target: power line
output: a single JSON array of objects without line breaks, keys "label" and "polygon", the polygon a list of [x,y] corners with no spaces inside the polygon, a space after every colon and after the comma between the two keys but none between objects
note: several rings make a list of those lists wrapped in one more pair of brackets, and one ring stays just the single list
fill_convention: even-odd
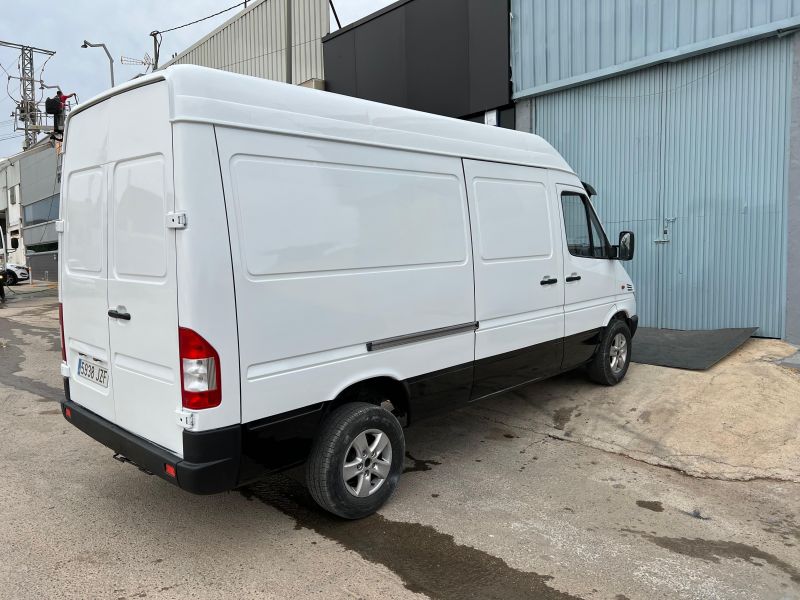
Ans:
[{"label": "power line", "polygon": [[6,74],[6,75],[10,77],[11,76],[6,67],[1,64],[3,63],[0,63],[0,67]]},{"label": "power line", "polygon": [[213,14],[207,16],[185,24],[167,29],[154,31],[151,35],[156,34],[161,34],[177,30],[182,28],[187,27],[212,18],[236,8],[247,4],[246,0],[237,4]]}]

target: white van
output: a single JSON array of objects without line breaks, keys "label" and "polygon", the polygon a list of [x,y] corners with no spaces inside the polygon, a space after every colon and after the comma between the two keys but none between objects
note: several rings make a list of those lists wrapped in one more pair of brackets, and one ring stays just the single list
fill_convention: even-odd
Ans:
[{"label": "white van", "polygon": [[358,518],[374,512],[395,490],[406,453],[401,425],[583,365],[595,381],[612,386],[625,376],[637,319],[632,282],[619,262],[633,257],[633,234],[624,231],[618,245],[610,245],[581,181],[553,148],[537,136],[427,114],[300,87],[198,67],[177,66],[114,88],[73,110],[68,120],[61,197],[60,280],[65,418],[130,462],[193,493],[213,493],[235,488],[270,472],[305,463],[308,485],[319,505],[344,518]]},{"label": "white van", "polygon": [[[16,284],[19,279],[28,279],[28,271],[15,264],[8,263],[8,251],[6,247],[6,238],[1,224],[0,227],[0,303],[5,303],[5,287]],[[12,252],[18,248],[19,242],[17,238],[12,238],[10,242]]]}]

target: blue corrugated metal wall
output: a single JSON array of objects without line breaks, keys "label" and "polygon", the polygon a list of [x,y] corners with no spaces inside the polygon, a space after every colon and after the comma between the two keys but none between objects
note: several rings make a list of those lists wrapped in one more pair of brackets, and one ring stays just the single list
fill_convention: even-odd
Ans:
[{"label": "blue corrugated metal wall", "polygon": [[598,196],[594,198],[595,206],[611,239],[621,230],[633,230],[637,236],[635,260],[626,265],[636,285],[642,325],[655,325],[657,321],[658,274],[657,247],[652,243],[659,231],[658,191],[661,179],[662,115],[662,95],[664,66],[654,68],[541,97],[535,99],[536,132],[556,147],[582,178],[598,188]]},{"label": "blue corrugated metal wall", "polygon": [[676,58],[706,50],[710,47],[731,44],[800,25],[800,0],[511,0],[512,69],[514,98],[540,94],[558,88]]},{"label": "blue corrugated metal wall", "polygon": [[782,338],[784,327],[786,259],[786,215],[791,46],[789,37],[768,39],[671,64],[660,65],[625,75],[535,98],[536,132],[552,142],[584,179],[593,183],[600,193],[595,203],[611,237],[624,228],[637,233],[637,256],[628,266],[636,284],[643,325],[683,329],[760,326],[759,335]]}]

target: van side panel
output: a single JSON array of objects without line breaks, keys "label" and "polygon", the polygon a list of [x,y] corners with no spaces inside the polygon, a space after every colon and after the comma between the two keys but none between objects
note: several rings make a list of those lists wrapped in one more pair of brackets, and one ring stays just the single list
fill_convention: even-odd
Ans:
[{"label": "van side panel", "polygon": [[560,223],[547,170],[480,161],[464,160],[471,216],[475,266],[476,317],[480,324],[476,339],[476,359],[473,398],[478,398],[554,374],[559,370],[563,351],[564,319],[563,309],[564,291]]},{"label": "van side panel", "polygon": [[[334,398],[345,386],[371,377],[386,376],[401,380],[471,362],[474,358],[474,300],[468,213],[460,160],[454,158],[216,127],[231,234],[239,328],[242,387],[242,421],[247,422]],[[425,337],[430,330],[467,324],[467,329],[441,337]],[[375,343],[410,334],[422,334],[419,338],[397,344]]]},{"label": "van side panel", "polygon": [[195,414],[195,430],[207,430],[240,423],[240,391],[236,304],[225,204],[213,126],[179,122],[173,126],[173,141],[175,149],[174,168],[176,211],[187,213],[187,228],[176,233],[176,245],[178,280],[178,303],[179,325],[195,330],[216,349],[220,357],[222,402],[219,406],[199,411]]}]

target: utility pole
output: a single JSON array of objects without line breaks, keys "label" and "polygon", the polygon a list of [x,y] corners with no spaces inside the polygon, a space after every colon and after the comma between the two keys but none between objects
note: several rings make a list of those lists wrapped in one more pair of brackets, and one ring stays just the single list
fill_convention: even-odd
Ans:
[{"label": "utility pole", "polygon": [[25,46],[21,49],[21,67],[20,65],[21,79],[20,88],[24,127],[24,134],[23,151],[35,144],[37,137],[37,132],[33,130],[32,126],[38,125],[38,111],[36,105],[36,95],[34,77],[34,71],[33,48]]},{"label": "utility pole", "polygon": [[24,128],[24,134],[23,151],[27,149],[36,143],[38,133],[43,130],[39,122],[39,111],[37,105],[35,84],[37,83],[34,73],[34,53],[52,56],[55,52],[34,47],[0,40],[0,46],[20,50],[20,101],[17,107],[17,117],[22,121]]},{"label": "utility pole", "polygon": [[153,66],[152,71],[155,72],[158,68],[159,57],[160,45],[160,40],[161,34],[157,31],[153,31],[149,34],[153,39],[154,52],[153,59]]}]

